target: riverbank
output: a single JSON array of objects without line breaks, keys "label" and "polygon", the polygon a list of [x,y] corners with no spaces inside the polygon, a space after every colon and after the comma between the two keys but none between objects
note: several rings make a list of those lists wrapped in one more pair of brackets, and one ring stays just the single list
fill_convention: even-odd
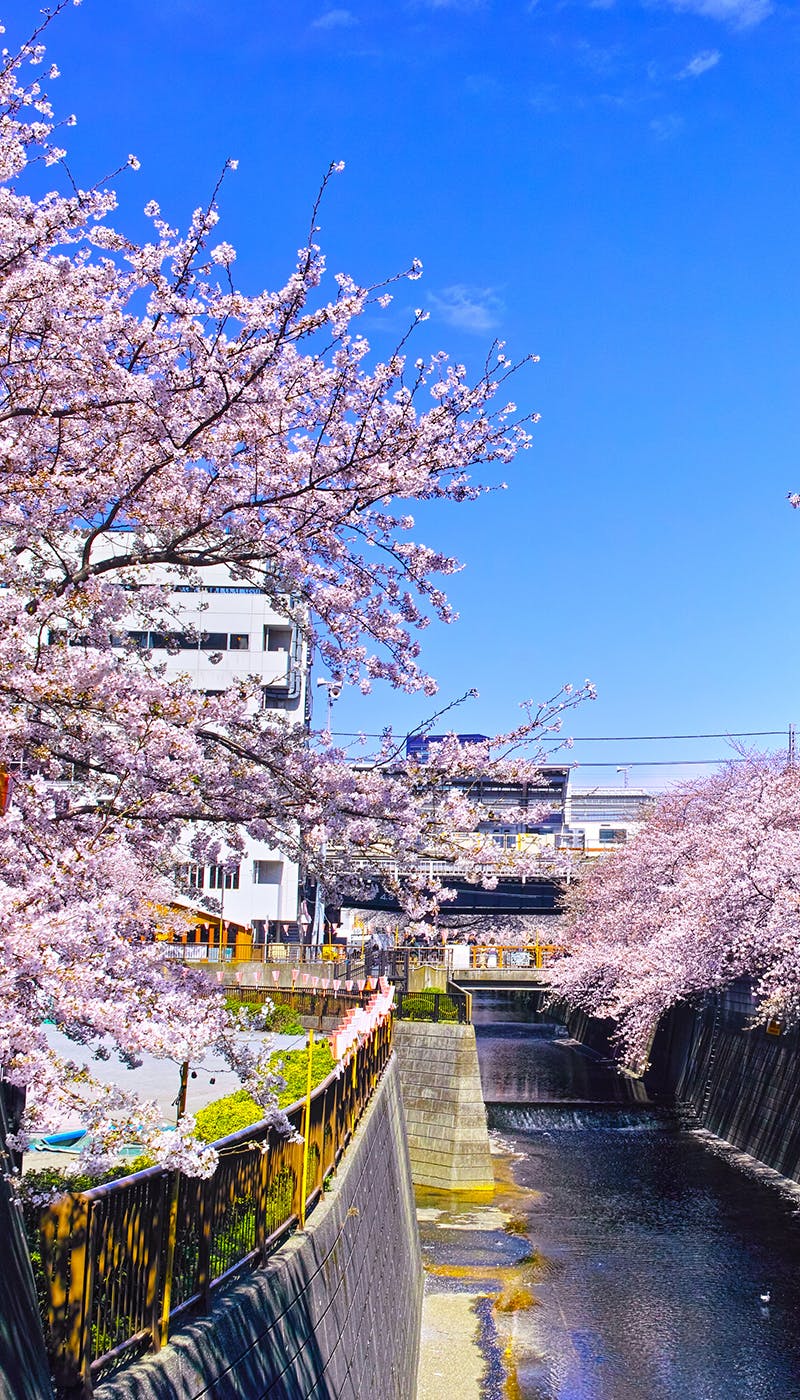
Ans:
[{"label": "riverbank", "polygon": [[513,1177],[514,1157],[500,1133],[490,1133],[495,1183],[492,1195],[483,1192],[474,1196],[418,1189],[416,1196],[425,1281],[417,1400],[519,1400],[521,1394],[516,1377],[515,1346],[519,1315],[537,1306],[536,1292],[544,1264],[531,1249],[525,1211],[534,1208],[538,1192],[518,1185]]}]

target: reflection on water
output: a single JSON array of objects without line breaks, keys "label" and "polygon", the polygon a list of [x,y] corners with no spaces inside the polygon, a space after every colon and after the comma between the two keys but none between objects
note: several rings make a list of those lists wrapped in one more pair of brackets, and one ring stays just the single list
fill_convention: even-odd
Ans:
[{"label": "reflection on water", "polygon": [[491,1122],[518,1155],[515,1179],[534,1190],[525,1205],[530,1245],[540,1262],[533,1307],[515,1315],[514,1338],[520,1393],[527,1400],[773,1400],[800,1400],[800,1219],[791,1198],[712,1153],[662,1107],[629,1102],[630,1087],[614,1070],[568,1040],[563,1027],[547,1026],[532,1002],[506,997],[475,996],[474,1006],[482,1079]]}]

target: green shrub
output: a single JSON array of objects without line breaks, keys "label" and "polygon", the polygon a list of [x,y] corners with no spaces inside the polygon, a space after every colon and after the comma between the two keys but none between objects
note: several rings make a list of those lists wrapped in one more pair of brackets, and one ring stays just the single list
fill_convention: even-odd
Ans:
[{"label": "green shrub", "polygon": [[[404,993],[402,1001],[402,1019],[413,1021],[420,1021],[429,1022],[433,1020],[434,1008],[434,993],[430,992]],[[455,1022],[458,1018],[458,1009],[456,1004],[447,994],[441,993],[439,997],[439,1022]]]},{"label": "green shrub", "polygon": [[[286,1082],[286,1086],[279,1095],[279,1105],[285,1107],[305,1096],[307,1084],[308,1064],[308,1055],[306,1047],[290,1051],[278,1052],[271,1058],[270,1067],[282,1075]],[[336,1062],[327,1039],[314,1041],[312,1060],[312,1089],[325,1080],[335,1067]]]},{"label": "green shrub", "polygon": [[225,998],[225,1007],[230,1013],[235,1014],[243,1011],[247,1019],[257,1029],[280,1034],[297,1035],[304,1033],[304,1028],[297,1013],[290,1005],[267,1003],[240,1000],[235,994],[228,994]]},{"label": "green shrub", "polygon": [[[197,1135],[206,1142],[213,1142],[239,1131],[264,1119],[264,1109],[243,1089],[216,1100],[199,1111],[196,1116]],[[285,1079],[286,1085],[279,1095],[279,1106],[286,1107],[305,1095],[307,1082],[308,1056],[306,1047],[275,1054],[270,1059],[270,1068]],[[327,1040],[321,1040],[314,1043],[312,1061],[312,1089],[324,1081],[332,1071],[336,1063]]]},{"label": "green shrub", "polygon": [[265,1111],[246,1090],[242,1089],[216,1100],[199,1110],[195,1116],[197,1136],[203,1141],[210,1143],[233,1134],[263,1119]]},{"label": "green shrub", "polygon": [[295,1035],[304,1033],[304,1028],[297,1013],[291,1006],[283,1004],[276,1004],[267,1019],[265,1029],[280,1034]]}]

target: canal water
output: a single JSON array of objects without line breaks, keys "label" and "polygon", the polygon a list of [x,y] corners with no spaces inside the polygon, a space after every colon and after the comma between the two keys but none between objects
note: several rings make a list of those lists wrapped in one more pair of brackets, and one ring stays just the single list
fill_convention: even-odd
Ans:
[{"label": "canal water", "polygon": [[800,1400],[800,1195],[721,1155],[667,1107],[646,1102],[643,1092],[541,1015],[531,994],[474,997],[474,1015],[483,1088],[495,1144],[510,1156],[515,1195],[510,1229],[516,1250],[518,1297],[505,1316],[506,1354],[513,1352],[514,1382],[504,1390],[524,1400]]}]

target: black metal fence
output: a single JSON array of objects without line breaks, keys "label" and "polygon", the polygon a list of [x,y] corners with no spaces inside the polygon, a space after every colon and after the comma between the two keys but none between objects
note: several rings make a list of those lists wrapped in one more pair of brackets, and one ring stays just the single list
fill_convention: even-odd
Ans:
[{"label": "black metal fence", "polygon": [[47,1341],[59,1397],[86,1398],[101,1379],[122,1364],[163,1345],[175,1323],[187,1314],[207,1312],[214,1292],[241,1271],[259,1264],[316,1202],[348,1142],[391,1054],[392,1018],[388,1015],[341,1069],[333,1073],[312,1095],[308,1125],[302,1100],[287,1110],[290,1123],[308,1144],[305,1199],[303,1195],[303,1142],[286,1139],[264,1122],[217,1142],[219,1164],[213,1176],[205,1181],[155,1167],[79,1194],[64,1195],[41,1215],[42,1259],[49,1295]]},{"label": "black metal fence", "polygon": [[468,1025],[471,1021],[471,995],[461,990],[452,983],[448,983],[446,992],[430,990],[410,991],[396,987],[395,992],[395,1011],[398,1019],[426,1022],[448,1022]]},{"label": "black metal fence", "polygon": [[353,1008],[366,1008],[375,997],[375,988],[349,992],[340,989],[337,993],[304,988],[297,990],[285,988],[271,988],[264,986],[243,986],[236,984],[224,987],[225,995],[244,1004],[261,1005],[268,1000],[275,1005],[289,1006],[300,1016],[316,1017],[321,1023],[323,1017],[340,1018]]}]

